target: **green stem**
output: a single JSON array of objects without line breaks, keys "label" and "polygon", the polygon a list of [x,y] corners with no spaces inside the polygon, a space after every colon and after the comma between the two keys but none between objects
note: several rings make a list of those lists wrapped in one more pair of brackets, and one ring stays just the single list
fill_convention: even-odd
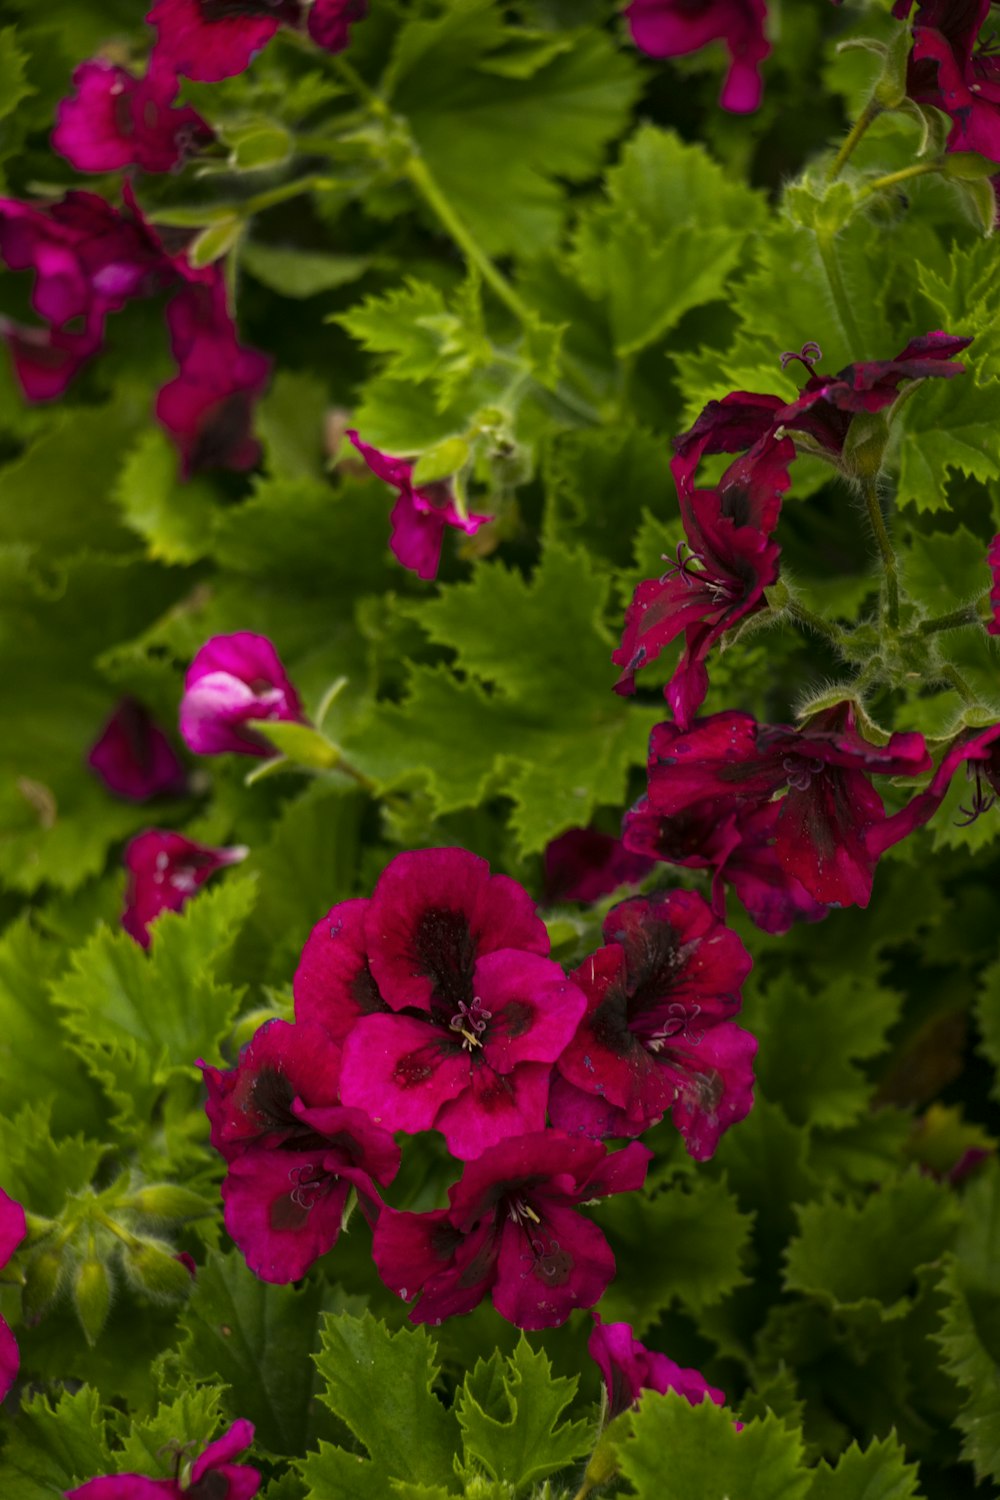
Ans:
[{"label": "green stem", "polygon": [[930,635],[976,623],[979,619],[978,608],[975,604],[965,606],[938,617],[923,621],[918,628],[922,635]]},{"label": "green stem", "polygon": [[813,612],[793,598],[787,606],[790,617],[796,622],[824,636],[838,647],[843,643],[845,636],[844,632],[831,622]]},{"label": "green stem", "polygon": [[888,622],[891,627],[899,626],[899,594],[897,561],[882,513],[876,486],[873,479],[866,477],[863,481],[863,490],[870,521],[881,556],[885,575]]},{"label": "green stem", "polygon": [[862,196],[867,197],[894,186],[899,183],[924,175],[937,172],[940,168],[940,163],[936,160],[931,162],[918,163],[877,178],[867,184],[863,191]]},{"label": "green stem", "polygon": [[842,272],[833,234],[817,232],[815,236],[817,248],[833,300],[852,354],[860,358],[862,341]]},{"label": "green stem", "polygon": [[341,55],[326,54],[328,60],[348,85],[369,107],[375,113],[384,117],[390,113],[388,105],[365,81],[353,66]]},{"label": "green stem", "polygon": [[941,669],[941,677],[948,682],[961,697],[967,706],[977,706],[978,700],[973,691],[954,665],[947,662]]},{"label": "green stem", "polygon": [[523,326],[532,322],[532,312],[481,248],[439,187],[424,160],[413,154],[406,165],[405,175],[454,241],[462,251],[470,265],[474,265],[483,279]]},{"label": "green stem", "polygon": [[882,111],[882,106],[872,97],[854,124],[830,166],[827,173],[827,181],[831,183],[838,177],[867,130]]},{"label": "green stem", "polygon": [[257,213],[315,189],[323,189],[333,186],[332,180],[324,176],[311,175],[292,182],[286,183],[250,198],[234,207],[246,216]]}]

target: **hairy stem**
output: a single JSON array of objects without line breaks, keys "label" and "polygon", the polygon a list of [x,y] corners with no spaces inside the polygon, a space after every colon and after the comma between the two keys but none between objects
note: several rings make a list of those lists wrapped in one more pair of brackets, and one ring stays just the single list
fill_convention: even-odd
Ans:
[{"label": "hairy stem", "polygon": [[833,234],[816,231],[817,248],[834,304],[853,356],[860,357],[862,346],[861,337],[842,272]]},{"label": "hairy stem", "polygon": [[827,172],[827,181],[831,183],[838,177],[865,133],[882,111],[882,107],[873,97],[868,102],[847,136]]},{"label": "hairy stem", "polygon": [[863,191],[863,196],[868,197],[902,182],[925,175],[937,172],[940,164],[936,161],[918,163],[877,178],[867,184]]},{"label": "hairy stem", "polygon": [[976,623],[979,617],[977,605],[967,605],[943,615],[923,621],[918,628],[922,635],[930,635]]},{"label": "hairy stem", "polygon": [[873,479],[867,477],[863,482],[863,490],[870,521],[881,556],[885,576],[888,622],[893,628],[899,625],[899,596],[897,560],[882,513],[876,486]]},{"label": "hairy stem", "polygon": [[941,677],[948,682],[960,696],[967,706],[975,706],[979,703],[976,695],[955,666],[947,662],[941,669]]},{"label": "hairy stem", "polygon": [[836,625],[810,610],[797,599],[792,599],[787,606],[789,616],[797,623],[823,636],[839,647],[844,641],[845,633]]}]

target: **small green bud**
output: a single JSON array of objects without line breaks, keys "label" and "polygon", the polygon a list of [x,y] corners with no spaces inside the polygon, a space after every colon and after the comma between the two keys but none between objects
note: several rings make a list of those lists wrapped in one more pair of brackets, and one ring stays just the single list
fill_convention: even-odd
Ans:
[{"label": "small green bud", "polygon": [[188,250],[188,260],[193,268],[202,269],[210,265],[230,251],[239,238],[244,226],[244,220],[236,215],[230,215],[213,223],[199,233],[192,242]]},{"label": "small green bud", "polygon": [[73,1297],[74,1305],[89,1344],[95,1344],[105,1324],[111,1303],[111,1286],[107,1270],[103,1262],[92,1255],[80,1263],[75,1275],[73,1285]]},{"label": "small green bud", "polygon": [[30,1322],[37,1319],[55,1300],[59,1292],[64,1270],[63,1254],[61,1249],[50,1248],[41,1250],[28,1263],[22,1293],[22,1305],[25,1316]]},{"label": "small green bud", "polygon": [[179,1300],[187,1295],[191,1286],[190,1273],[167,1243],[147,1239],[128,1246],[123,1253],[123,1263],[129,1278],[152,1298],[165,1301]]},{"label": "small green bud", "polygon": [[885,49],[881,71],[873,91],[872,108],[877,107],[878,111],[897,109],[907,97],[907,74],[912,40],[909,30],[904,27],[899,27]]},{"label": "small green bud", "polygon": [[132,1194],[122,1202],[122,1207],[130,1209],[146,1217],[175,1221],[201,1218],[213,1213],[214,1203],[189,1189],[173,1184],[155,1184],[145,1186]]},{"label": "small green bud", "polygon": [[261,120],[230,129],[224,133],[224,138],[230,148],[229,164],[237,171],[252,171],[275,166],[287,160],[291,154],[293,143],[290,133],[284,128],[269,121]]},{"label": "small green bud", "polygon": [[332,769],[341,759],[341,749],[310,724],[293,721],[263,720],[250,720],[248,726],[270,741],[292,764],[317,769]]},{"label": "small green bud", "polygon": [[880,473],[889,439],[889,429],[885,417],[880,413],[859,412],[852,419],[845,440],[842,458],[844,469],[849,476],[860,478],[874,478]]}]

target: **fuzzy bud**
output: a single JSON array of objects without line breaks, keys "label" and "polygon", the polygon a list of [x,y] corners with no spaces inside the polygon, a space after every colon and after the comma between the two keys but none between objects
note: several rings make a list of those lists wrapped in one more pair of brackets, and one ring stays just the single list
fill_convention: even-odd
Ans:
[{"label": "fuzzy bud", "polygon": [[880,473],[889,439],[889,429],[885,417],[880,413],[860,412],[852,419],[844,444],[842,459],[846,474],[856,478],[874,478]]},{"label": "fuzzy bud", "polygon": [[75,1275],[73,1285],[73,1297],[74,1305],[89,1344],[95,1344],[106,1322],[111,1302],[111,1286],[107,1270],[103,1262],[92,1255],[80,1263]]},{"label": "fuzzy bud", "polygon": [[176,1221],[201,1218],[212,1213],[215,1205],[195,1192],[174,1184],[152,1184],[139,1189],[122,1202],[122,1206],[149,1218]]},{"label": "fuzzy bud", "polygon": [[27,1321],[34,1321],[52,1304],[58,1295],[63,1274],[64,1262],[61,1250],[51,1248],[42,1250],[28,1263],[22,1293],[22,1306]]},{"label": "fuzzy bud", "polygon": [[160,1241],[142,1240],[124,1250],[123,1261],[126,1272],[135,1285],[156,1300],[169,1301],[181,1299],[189,1293],[192,1279],[186,1266],[177,1260],[170,1246]]}]

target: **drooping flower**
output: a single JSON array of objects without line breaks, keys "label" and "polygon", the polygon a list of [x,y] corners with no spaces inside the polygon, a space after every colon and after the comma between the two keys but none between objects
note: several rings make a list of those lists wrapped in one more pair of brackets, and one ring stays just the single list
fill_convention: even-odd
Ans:
[{"label": "drooping flower", "polygon": [[629,1323],[604,1323],[595,1312],[593,1329],[588,1341],[588,1352],[600,1368],[607,1393],[609,1419],[613,1419],[638,1401],[642,1391],[648,1389],[662,1394],[673,1389],[695,1406],[706,1398],[720,1406],[727,1404],[724,1392],[709,1385],[697,1369],[682,1368],[663,1354],[646,1348],[634,1335]]},{"label": "drooping flower", "polygon": [[1000,796],[1000,723],[983,729],[964,731],[947,750],[926,789],[918,793],[899,811],[866,831],[866,843],[870,856],[874,859],[928,822],[944,801],[952,779],[959,766],[966,764],[974,786],[969,806],[960,808],[966,823],[971,823],[991,808]]},{"label": "drooping flower", "polygon": [[384,1208],[374,1231],[373,1256],[382,1281],[405,1300],[420,1297],[410,1314],[412,1322],[435,1322],[471,1311],[489,1293],[500,1316],[528,1330],[560,1326],[576,1308],[591,1307],[598,1301],[615,1273],[614,1257],[601,1230],[573,1210],[590,1199],[641,1188],[652,1153],[634,1142],[611,1156],[599,1142],[548,1130],[503,1141],[466,1165],[461,1180],[449,1189],[450,1208],[418,1215]]},{"label": "drooping flower", "polygon": [[375,475],[398,490],[398,497],[390,518],[392,528],[390,547],[401,564],[425,581],[437,577],[445,527],[452,527],[472,536],[493,517],[471,513],[463,517],[448,483],[439,482],[417,487],[412,482],[413,466],[402,459],[387,454],[361,441],[357,431],[352,429],[346,434]]},{"label": "drooping flower", "polygon": [[826,916],[828,908],[812,898],[795,876],[784,869],[775,850],[775,836],[782,805],[773,801],[757,807],[736,807],[721,818],[714,802],[697,803],[670,817],[652,811],[645,796],[623,818],[623,843],[635,853],[683,867],[713,870],[712,909],[722,921],[726,915],[725,887],[730,884],[758,927],[772,934],[784,933],[797,921],[817,921]]},{"label": "drooping flower", "polygon": [[[935,107],[951,117],[952,127],[947,144],[947,151],[972,151],[994,161],[1000,161],[1000,58],[986,45],[977,49],[979,34],[990,13],[990,0],[916,0],[918,8],[913,31],[913,44],[907,70],[907,93],[915,102]],[[898,0],[892,13],[902,20],[910,14],[915,0]]]},{"label": "drooping flower", "polygon": [[777,580],[780,549],[772,535],[779,517],[782,496],[790,484],[789,464],[794,455],[794,445],[786,438],[778,440],[767,434],[744,456],[736,460],[713,489],[695,489],[679,482],[678,493],[690,557],[681,552],[662,577],[640,583],[627,612],[622,640],[611,659],[623,669],[615,690],[621,693],[634,692],[636,671],[656,660],[663,649],[683,632],[686,645],[666,693],[677,720],[684,727],[703,701],[709,684],[704,659],[721,636],[741,620],[766,607],[765,588]]},{"label": "drooping flower", "polygon": [[625,884],[634,884],[643,879],[654,866],[654,859],[629,851],[621,840],[592,828],[572,828],[549,843],[544,854],[546,896],[549,901],[569,901],[591,904]]},{"label": "drooping flower", "polygon": [[161,388],[156,398],[156,417],[179,449],[184,478],[205,470],[224,468],[239,470],[251,469],[259,460],[261,447],[251,431],[254,406],[268,385],[272,362],[265,354],[240,344],[228,309],[224,279],[217,266],[211,283],[184,285],[170,302],[166,315],[173,355],[179,367],[176,377]]},{"label": "drooping flower", "polygon": [[343,1107],[338,1099],[339,1049],[318,1026],[269,1021],[242,1052],[236,1069],[225,1071],[203,1066],[208,1093],[207,1110],[212,1127],[212,1142],[227,1160],[228,1172],[222,1186],[226,1228],[256,1276],[277,1284],[299,1279],[319,1257],[332,1249],[339,1235],[348,1196],[356,1188],[362,1212],[373,1222],[381,1207],[373,1181],[390,1182],[399,1167],[399,1152],[390,1135],[359,1110]]},{"label": "drooping flower", "polygon": [[1000,533],[992,538],[987,554],[987,564],[990,570],[991,578],[990,602],[992,617],[986,624],[986,632],[991,635],[1000,635]]},{"label": "drooping flower", "polygon": [[774,851],[783,868],[797,879],[813,899],[828,905],[868,904],[876,862],[866,841],[869,830],[884,820],[884,807],[870,780],[871,775],[918,776],[930,769],[930,759],[920,733],[895,733],[885,747],[870,744],[857,731],[853,706],[845,702],[814,716],[802,729],[758,724],[750,715],[730,711],[697,721],[689,732],[668,724],[656,726],[650,740],[648,807],[669,818],[698,804],[712,803],[720,819],[741,807],[761,807],[785,789],[774,829]]},{"label": "drooping flower", "polygon": [[264,636],[245,631],[210,638],[197,652],[187,671],[179,715],[180,734],[189,748],[197,754],[239,753],[265,758],[275,753],[259,734],[246,726],[253,721],[304,721],[298,696],[272,642]]},{"label": "drooping flower", "polygon": [[249,851],[243,846],[216,848],[200,844],[174,831],[152,829],[139,834],[126,845],[124,861],[127,872],[125,906],[121,926],[144,948],[151,942],[150,925],[163,910],[179,911],[206,881],[221,868],[243,860]]},{"label": "drooping flower", "polygon": [[[507,876],[491,876],[485,861],[462,849],[431,849],[400,854],[386,867],[363,914],[367,970],[361,968],[356,908],[324,948],[331,979],[320,1008],[333,1015],[327,1023],[334,1034],[355,1016],[344,1044],[342,1098],[392,1130],[439,1129],[453,1154],[464,1160],[505,1137],[544,1127],[550,1067],[573,1034],[585,1001],[557,964],[548,959],[549,936],[525,890]],[[381,1014],[373,1001],[371,983],[385,1006]],[[364,1012],[354,984],[360,979]]]},{"label": "drooping flower", "polygon": [[607,945],[585,961],[572,976],[587,996],[587,1010],[575,1037],[559,1059],[550,1102],[550,1115],[557,1128],[599,1136],[636,1136],[670,1112],[692,1156],[707,1160],[725,1129],[746,1115],[752,1104],[754,1037],[730,1023],[741,1004],[740,988],[752,964],[738,938],[716,920],[706,903],[696,893],[677,891],[648,901],[638,897],[613,908],[604,925]]},{"label": "drooping flower", "polygon": [[65,1500],[252,1500],[258,1493],[262,1480],[260,1472],[249,1465],[232,1463],[254,1440],[254,1426],[242,1418],[208,1446],[194,1462],[186,1461],[174,1479],[153,1479],[136,1474],[124,1474],[94,1478],[66,1493]]},{"label": "drooping flower", "polygon": [[[0,1188],[0,1271],[5,1267],[26,1235],[26,1222],[23,1208]],[[6,1322],[0,1317],[0,1403],[4,1400],[10,1390],[16,1376],[19,1362],[19,1352],[15,1338]]]},{"label": "drooping flower", "polygon": [[319,46],[328,52],[335,53],[345,50],[350,43],[350,26],[364,19],[368,12],[368,0],[314,0],[308,11],[307,26],[309,37]]},{"label": "drooping flower", "polygon": [[153,51],[147,72],[141,79],[122,67],[97,59],[82,63],[73,73],[75,93],[58,105],[52,147],[81,172],[110,172],[133,166],[151,174],[176,170],[189,156],[215,139],[212,130],[193,108],[173,104],[178,90],[177,76],[158,50]]},{"label": "drooping flower", "polygon": [[724,42],[732,59],[719,101],[724,109],[739,113],[752,112],[758,108],[762,93],[759,66],[769,54],[770,47],[765,34],[767,14],[765,0],[632,0],[625,12],[636,46],[654,57],[665,58],[690,54],[715,41]]},{"label": "drooping flower", "polygon": [[113,793],[130,801],[143,802],[157,796],[182,795],[186,789],[187,775],[183,765],[166,735],[142,704],[129,696],[119,702],[88,755],[88,763]]}]

